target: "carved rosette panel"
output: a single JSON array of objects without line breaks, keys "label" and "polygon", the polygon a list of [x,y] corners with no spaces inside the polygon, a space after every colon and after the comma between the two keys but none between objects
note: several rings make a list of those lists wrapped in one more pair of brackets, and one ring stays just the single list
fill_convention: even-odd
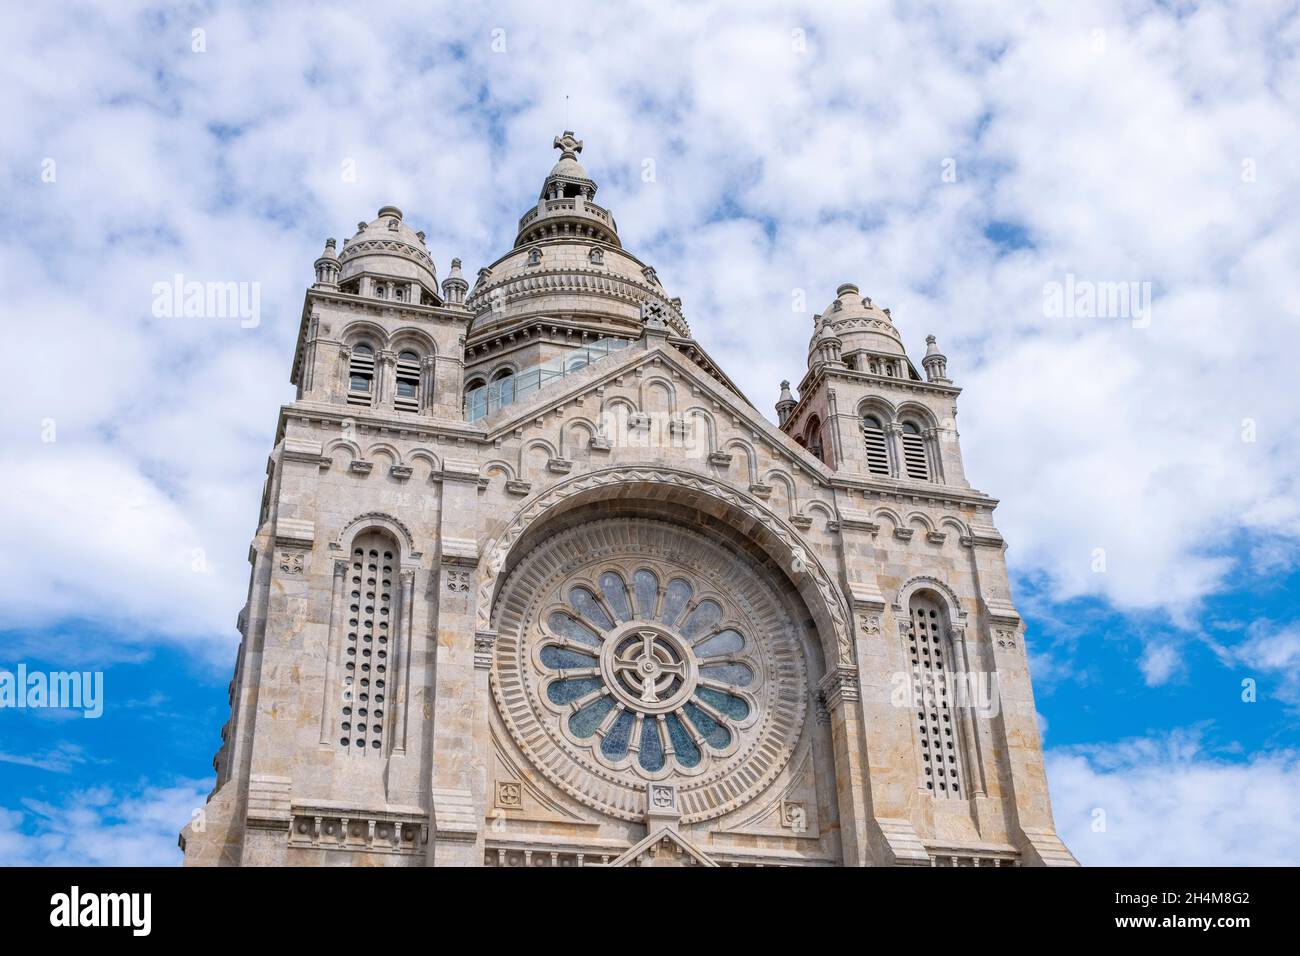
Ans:
[{"label": "carved rosette panel", "polygon": [[552,782],[588,806],[624,820],[643,820],[649,783],[671,778],[677,788],[683,823],[708,820],[741,806],[772,782],[788,761],[802,729],[808,705],[806,666],[800,638],[776,591],[787,584],[758,572],[747,560],[688,528],[653,520],[610,519],[583,524],[545,540],[523,558],[502,587],[494,615],[499,634],[492,671],[493,692],[506,725],[519,747]]}]

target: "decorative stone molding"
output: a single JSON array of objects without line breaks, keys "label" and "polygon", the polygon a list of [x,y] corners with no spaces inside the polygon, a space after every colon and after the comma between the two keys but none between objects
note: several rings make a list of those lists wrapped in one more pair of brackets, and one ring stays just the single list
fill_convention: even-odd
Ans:
[{"label": "decorative stone molding", "polygon": [[444,570],[445,589],[451,593],[467,593],[471,590],[470,571],[453,567],[449,567]]},{"label": "decorative stone molding", "polygon": [[766,484],[756,482],[750,484],[749,489],[750,493],[761,499],[765,499],[769,498],[772,492],[771,486]]},{"label": "decorative stone molding", "polygon": [[921,589],[929,589],[941,595],[947,601],[950,621],[954,626],[962,626],[967,618],[967,613],[956,593],[947,583],[931,575],[915,575],[903,583],[899,590],[893,605],[894,612],[899,616],[900,632],[904,632],[904,628],[910,628],[911,624],[908,615],[904,613],[914,592]]},{"label": "decorative stone molding", "polygon": [[413,469],[410,465],[390,465],[389,474],[394,479],[403,481],[409,479],[413,473]]},{"label": "decorative stone molding", "polygon": [[608,865],[613,867],[632,866],[693,866],[716,867],[717,863],[675,831],[665,828],[652,832]]},{"label": "decorative stone molding", "polygon": [[837,710],[843,702],[859,700],[857,667],[845,664],[838,664],[827,671],[820,683],[821,690],[825,697],[827,707],[831,711]]},{"label": "decorative stone molding", "polygon": [[[835,636],[851,627],[843,596],[821,564],[803,549],[797,532],[785,526],[778,517],[758,502],[748,499],[729,486],[696,474],[663,468],[612,468],[577,476],[559,483],[523,505],[487,549],[487,553],[507,554],[526,529],[543,517],[554,504],[586,491],[635,482],[649,482],[660,488],[673,487],[702,494],[734,508],[752,520],[788,551],[792,575],[811,575],[822,604],[813,608],[814,616],[825,614],[819,625],[824,654],[835,655]],[[499,566],[481,573],[477,601],[478,627],[491,627],[492,600],[500,571]]]},{"label": "decorative stone molding", "polygon": [[291,551],[280,551],[278,558],[278,567],[281,572],[288,575],[300,575],[304,573],[306,552],[297,550]]},{"label": "decorative stone molding", "polygon": [[275,543],[282,547],[298,547],[310,549],[314,543],[315,537],[315,527],[313,522],[308,520],[279,517],[276,524]]},{"label": "decorative stone molding", "polygon": [[801,801],[782,800],[780,807],[780,821],[783,828],[789,829],[796,833],[806,832],[808,828],[808,816],[805,803]]},{"label": "decorative stone molding", "polygon": [[904,541],[910,541],[914,534],[914,529],[908,528],[896,527],[893,531],[893,536],[898,539]]},{"label": "decorative stone molding", "polygon": [[247,816],[250,822],[255,822],[278,824],[287,824],[290,819],[292,780],[289,778],[270,775],[254,774],[249,779]]},{"label": "decorative stone molding", "polygon": [[478,834],[480,814],[475,807],[472,792],[463,789],[435,788],[431,792],[433,807],[433,824],[436,838],[452,840],[474,840]]},{"label": "decorative stone molding", "polygon": [[889,857],[887,862],[896,866],[931,866],[930,855],[911,822],[907,819],[878,817],[874,821]]},{"label": "decorative stone molding", "polygon": [[490,668],[498,634],[495,630],[476,631],[474,642],[474,665],[476,669],[484,670]]},{"label": "decorative stone molding", "polygon": [[573,465],[572,460],[560,458],[549,458],[547,464],[548,471],[558,474],[566,474],[572,471]]},{"label": "decorative stone molding", "polygon": [[505,488],[508,493],[519,496],[525,496],[529,494],[532,488],[532,483],[527,481],[515,479],[510,479],[505,482]]},{"label": "decorative stone molding", "polygon": [[478,483],[480,466],[477,462],[447,459],[443,462],[443,466],[440,476],[443,481],[461,481]]},{"label": "decorative stone molding", "polygon": [[996,641],[998,646],[1004,648],[1015,648],[1017,644],[1018,631],[1012,629],[1001,628],[996,631]]},{"label": "decorative stone molding", "polygon": [[441,539],[441,563],[445,566],[453,566],[471,569],[477,565],[480,556],[477,544],[473,539],[464,539],[445,536]]},{"label": "decorative stone molding", "polygon": [[416,856],[426,853],[429,833],[426,814],[418,808],[404,808],[393,810],[346,809],[333,805],[294,805],[288,840],[290,848],[373,853],[384,853]]},{"label": "decorative stone molding", "polygon": [[324,458],[322,442],[296,438],[286,438],[283,444],[281,456],[283,461],[298,461],[319,466],[323,460],[329,460]]},{"label": "decorative stone molding", "polygon": [[373,469],[374,463],[371,461],[359,459],[353,459],[349,464],[349,471],[361,475],[369,475]]},{"label": "decorative stone molding", "polygon": [[840,507],[839,512],[839,524],[842,529],[867,532],[873,534],[879,531],[879,526],[873,519],[870,512]]},{"label": "decorative stone molding", "polygon": [[854,643],[852,635],[847,632],[838,636],[838,664],[842,666],[846,666],[853,667],[856,663],[856,655]]},{"label": "decorative stone molding", "polygon": [[518,809],[522,807],[522,784],[516,780],[501,780],[496,782],[496,795],[495,806],[502,809]]},{"label": "decorative stone molding", "polygon": [[681,812],[678,802],[677,786],[669,782],[650,783],[647,792],[646,824],[649,832],[664,828],[676,830],[681,817]]},{"label": "decorative stone molding", "polygon": [[802,531],[808,530],[812,525],[812,517],[803,513],[790,516],[789,520],[790,524]]},{"label": "decorative stone molding", "polygon": [[734,459],[732,455],[721,451],[714,451],[707,456],[707,460],[710,465],[725,468],[729,467]]},{"label": "decorative stone molding", "polygon": [[397,536],[411,559],[418,560],[422,554],[414,548],[414,539],[410,530],[401,520],[386,512],[372,511],[355,516],[330,544],[331,550],[343,550],[346,540],[354,536],[354,532],[359,532],[369,526],[376,526],[384,528]]}]

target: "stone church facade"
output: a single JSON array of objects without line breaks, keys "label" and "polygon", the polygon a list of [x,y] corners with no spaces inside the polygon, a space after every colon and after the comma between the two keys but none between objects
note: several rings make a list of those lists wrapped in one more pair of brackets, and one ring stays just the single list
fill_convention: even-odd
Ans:
[{"label": "stone church facade", "polygon": [[291,377],[298,396],[281,410],[250,560],[252,572],[213,795],[180,837],[187,865],[1073,865],[1054,831],[1020,617],[1012,603],[993,499],[968,485],[954,422],[958,394],[932,336],[918,372],[889,313],[846,282],[815,321],[806,370],[795,396],[783,382],[775,426],[761,416],[701,346],[653,269],[622,248],[615,221],[578,158],[583,144],[567,131],[536,204],[523,215],[514,247],[467,283],[457,259],[440,284],[423,235],[389,205],[339,247],[328,240],[305,301]]}]

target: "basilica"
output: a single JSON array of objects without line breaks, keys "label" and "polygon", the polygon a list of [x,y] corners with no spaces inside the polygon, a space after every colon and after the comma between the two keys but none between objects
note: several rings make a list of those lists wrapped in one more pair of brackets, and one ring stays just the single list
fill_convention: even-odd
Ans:
[{"label": "basilica", "polygon": [[297,397],[280,409],[250,556],[250,579],[212,796],[180,836],[187,865],[554,866],[1056,866],[1076,863],[1054,830],[1021,619],[1013,604],[993,499],[967,483],[955,421],[958,389],[933,336],[915,364],[890,311],[848,281],[812,319],[806,366],[778,389],[773,425],[707,352],[654,268],[627,250],[580,157],[584,143],[567,131],[553,141],[560,156],[519,221],[514,246],[469,279],[456,258],[440,281],[425,238],[396,206],[385,206],[340,244],[327,239],[307,290],[290,375]]}]

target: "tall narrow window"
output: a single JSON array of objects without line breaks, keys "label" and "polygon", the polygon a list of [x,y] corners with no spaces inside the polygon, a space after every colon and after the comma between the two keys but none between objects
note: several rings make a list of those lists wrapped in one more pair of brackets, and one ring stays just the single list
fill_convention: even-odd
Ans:
[{"label": "tall narrow window", "polygon": [[950,682],[955,679],[944,623],[945,619],[936,601],[918,594],[910,603],[911,626],[909,651],[912,664],[915,716],[920,744],[922,779],[927,790],[937,796],[960,796],[963,784],[959,758],[959,738],[950,695]]},{"label": "tall narrow window", "polygon": [[506,368],[497,372],[493,377],[493,381],[496,385],[496,390],[500,398],[500,406],[512,404],[514,400],[514,370]]},{"label": "tall narrow window", "polygon": [[805,444],[810,453],[820,460],[825,462],[821,431],[821,424],[820,419],[814,416],[810,421],[805,432],[806,439]]},{"label": "tall narrow window", "polygon": [[396,393],[394,401],[395,407],[399,410],[415,412],[419,410],[420,357],[415,351],[405,350],[398,354],[396,365]]},{"label": "tall narrow window", "polygon": [[913,479],[926,480],[931,479],[925,440],[921,434],[918,426],[911,422],[905,422],[902,427],[902,447],[906,476]]},{"label": "tall narrow window", "polygon": [[885,434],[881,421],[876,416],[868,415],[862,418],[862,427],[866,450],[868,469],[871,474],[889,475],[889,459]]},{"label": "tall narrow window", "polygon": [[485,387],[487,383],[483,378],[474,378],[466,385],[465,396],[465,414],[468,420],[473,421],[486,415],[488,411],[488,396]]},{"label": "tall narrow window", "polygon": [[371,406],[373,402],[375,361],[373,348],[365,343],[357,343],[352,349],[349,365],[349,381],[347,399],[348,404],[364,406]]},{"label": "tall narrow window", "polygon": [[358,754],[382,753],[386,706],[388,665],[393,628],[393,586],[395,581],[396,555],[391,541],[381,532],[369,532],[359,536],[354,542],[349,575],[350,589],[348,622],[344,651],[344,684],[340,723],[340,746]]}]

